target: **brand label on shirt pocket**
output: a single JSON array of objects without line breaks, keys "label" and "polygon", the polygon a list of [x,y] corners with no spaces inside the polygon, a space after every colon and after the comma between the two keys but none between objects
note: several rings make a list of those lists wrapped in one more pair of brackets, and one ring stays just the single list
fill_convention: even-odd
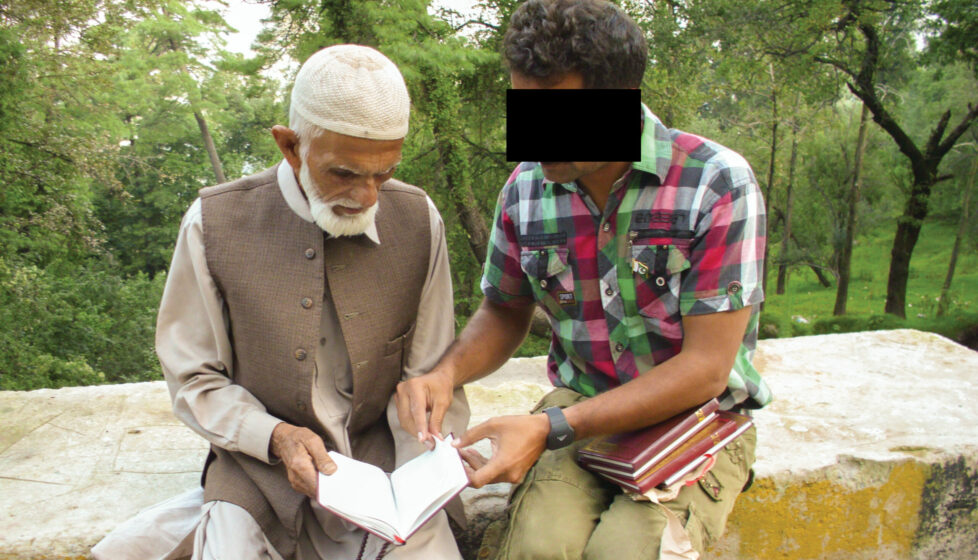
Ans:
[{"label": "brand label on shirt pocket", "polygon": [[552,316],[559,317],[572,316],[576,314],[579,302],[576,300],[574,276],[569,261],[569,250],[565,247],[548,247],[537,249],[524,249],[521,253],[520,264],[532,288],[535,297],[546,309]]}]

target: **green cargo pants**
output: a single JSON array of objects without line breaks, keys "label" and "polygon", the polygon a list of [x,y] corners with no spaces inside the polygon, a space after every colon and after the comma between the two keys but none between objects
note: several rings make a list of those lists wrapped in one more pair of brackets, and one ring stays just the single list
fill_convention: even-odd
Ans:
[{"label": "green cargo pants", "polygon": [[[499,560],[522,559],[656,559],[666,518],[659,504],[634,500],[622,492],[620,488],[581,468],[575,460],[576,451],[588,441],[581,440],[568,447],[554,451],[545,451],[521,483],[513,487],[510,495],[505,528],[498,526],[487,529],[479,555],[480,560],[493,556]],[[696,484],[683,488],[675,500],[663,504],[675,513],[683,524],[696,550],[700,552],[722,535],[727,519],[735,500],[748,480],[754,457],[756,430],[752,427],[719,453],[714,467]],[[549,406],[565,407],[587,398],[571,390],[558,388],[544,397],[532,412],[538,412]]]}]

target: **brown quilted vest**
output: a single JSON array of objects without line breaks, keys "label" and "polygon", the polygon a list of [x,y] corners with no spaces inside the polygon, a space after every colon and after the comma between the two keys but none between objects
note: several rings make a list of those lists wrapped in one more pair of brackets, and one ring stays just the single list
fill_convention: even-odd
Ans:
[{"label": "brown quilted vest", "polygon": [[[389,471],[394,467],[393,443],[385,412],[387,402],[402,374],[402,363],[410,343],[429,260],[430,234],[427,202],[423,190],[391,179],[380,188],[377,227],[381,245],[376,245],[364,236],[327,238],[317,225],[304,221],[291,210],[280,193],[275,167],[228,184],[201,189],[204,241],[207,264],[228,309],[233,355],[232,380],[249,390],[275,416],[291,424],[308,427],[325,437],[314,415],[311,397],[315,352],[318,343],[325,282],[329,285],[353,370],[353,400],[348,429],[354,457]],[[220,500],[237,504],[250,512],[280,554],[289,559],[293,556],[301,507],[306,497],[292,490],[282,463],[271,466],[249,456],[212,446],[204,472],[205,501]]]}]

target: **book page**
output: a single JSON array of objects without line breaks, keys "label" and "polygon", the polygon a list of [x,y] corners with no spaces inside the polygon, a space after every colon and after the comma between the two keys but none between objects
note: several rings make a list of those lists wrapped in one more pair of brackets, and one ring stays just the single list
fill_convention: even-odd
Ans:
[{"label": "book page", "polygon": [[391,484],[399,514],[399,531],[405,538],[456,494],[469,484],[458,452],[451,444],[452,439],[449,435],[444,441],[436,440],[435,449],[419,456],[398,468],[391,476]]},{"label": "book page", "polygon": [[337,467],[336,473],[329,475],[319,474],[318,500],[321,505],[354,522],[392,535],[397,522],[398,517],[388,475],[376,466],[361,462],[334,452],[328,452]]}]

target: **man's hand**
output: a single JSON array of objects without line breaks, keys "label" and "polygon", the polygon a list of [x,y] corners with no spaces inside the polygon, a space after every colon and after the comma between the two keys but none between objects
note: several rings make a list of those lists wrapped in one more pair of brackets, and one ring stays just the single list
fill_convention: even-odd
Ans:
[{"label": "man's hand", "polygon": [[[550,428],[549,420],[545,414],[496,417],[470,429],[455,442],[466,464],[466,469],[471,485],[476,488],[495,482],[519,483],[546,448],[546,438]],[[475,450],[467,447],[487,437],[491,441],[492,456],[488,461]]]},{"label": "man's hand", "polygon": [[328,455],[322,439],[312,431],[307,428],[296,426],[283,422],[274,427],[271,440],[271,450],[273,454],[280,458],[286,467],[289,481],[293,489],[314,499],[317,497],[318,481],[318,471],[328,475],[336,472],[336,465]]},{"label": "man's hand", "polygon": [[454,381],[452,374],[444,368],[436,368],[429,373],[400,382],[396,391],[396,403],[399,421],[403,429],[409,433],[418,435],[419,441],[430,442],[433,435],[441,438],[441,424],[453,399]]}]

